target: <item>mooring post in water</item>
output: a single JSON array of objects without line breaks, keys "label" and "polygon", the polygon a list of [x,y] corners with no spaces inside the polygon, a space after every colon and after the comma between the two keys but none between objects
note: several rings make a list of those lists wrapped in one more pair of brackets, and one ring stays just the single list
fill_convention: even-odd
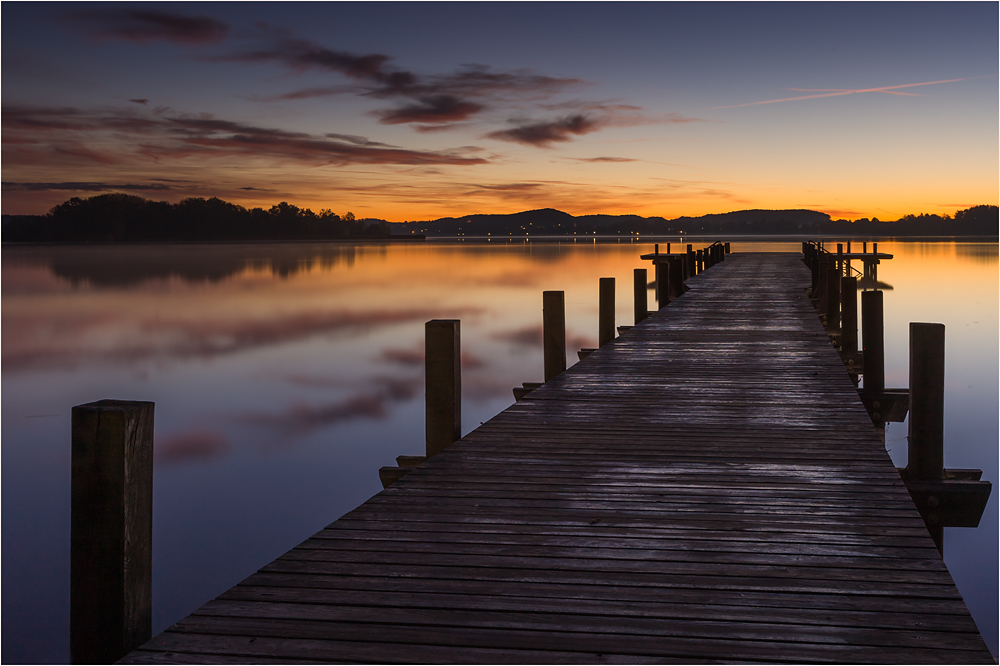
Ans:
[{"label": "mooring post in water", "polygon": [[658,309],[661,309],[670,303],[670,272],[668,264],[656,263],[656,287],[657,303]]},{"label": "mooring post in water", "polygon": [[685,275],[685,280],[696,275],[695,255],[692,244],[688,244],[686,252]]},{"label": "mooring post in water", "polygon": [[908,459],[907,470],[910,478],[927,480],[943,478],[943,442],[945,325],[937,323],[909,323],[910,354],[909,358],[910,398],[908,440]]},{"label": "mooring post in water", "polygon": [[566,369],[565,311],[564,291],[544,291],[543,296],[543,333],[544,355],[544,378],[546,382],[556,377]]},{"label": "mooring post in water", "polygon": [[876,290],[862,292],[862,336],[863,354],[862,369],[864,382],[863,393],[873,397],[885,393],[884,356],[883,299],[883,292]]},{"label": "mooring post in water", "polygon": [[614,341],[615,337],[615,277],[603,277],[599,279],[599,346],[603,346],[608,343]]},{"label": "mooring post in water", "polygon": [[683,265],[686,261],[685,257],[681,256],[677,256],[669,258],[669,282],[668,287],[670,298],[673,299],[680,297],[686,289],[684,284],[683,269]]},{"label": "mooring post in water", "polygon": [[826,254],[822,254],[820,259],[819,280],[817,297],[817,308],[820,313],[827,313],[827,306],[828,288],[827,286],[830,266]]},{"label": "mooring post in water", "polygon": [[426,456],[429,458],[441,452],[461,437],[461,365],[460,320],[432,320],[425,323],[425,422]]},{"label": "mooring post in water", "polygon": [[103,400],[72,407],[72,424],[70,646],[71,662],[97,664],[113,663],[151,638],[153,422],[154,402]]},{"label": "mooring post in water", "polygon": [[702,273],[704,271],[705,265],[704,251],[701,249],[696,250],[696,270],[698,274]]},{"label": "mooring post in water", "polygon": [[725,254],[729,254],[731,253],[730,242],[725,242],[724,245],[724,252]]},{"label": "mooring post in water", "polygon": [[841,308],[841,352],[856,352],[858,340],[857,319],[857,278],[853,277],[842,277],[840,294]]},{"label": "mooring post in water", "polygon": [[841,297],[841,273],[837,268],[832,268],[827,270],[827,289],[826,300],[827,304],[826,313],[826,327],[828,331],[834,332],[840,330],[840,323],[841,315],[840,311]]},{"label": "mooring post in water", "polygon": [[637,324],[648,316],[647,289],[647,270],[642,268],[636,268],[634,271],[634,323]]}]

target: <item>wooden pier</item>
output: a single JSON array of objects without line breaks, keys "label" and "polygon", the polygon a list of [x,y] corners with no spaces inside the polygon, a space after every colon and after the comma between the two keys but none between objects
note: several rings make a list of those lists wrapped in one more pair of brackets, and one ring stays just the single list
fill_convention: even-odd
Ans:
[{"label": "wooden pier", "polygon": [[687,281],[688,292],[542,386],[334,523],[131,653],[122,662],[379,662],[494,663],[703,662],[995,663],[806,293],[811,276],[797,254],[736,254]]}]

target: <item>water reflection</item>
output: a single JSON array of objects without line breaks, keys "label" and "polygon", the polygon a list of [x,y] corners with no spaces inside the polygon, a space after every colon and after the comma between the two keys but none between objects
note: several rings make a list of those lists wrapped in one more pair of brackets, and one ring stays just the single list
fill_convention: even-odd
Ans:
[{"label": "water reflection", "polygon": [[[542,379],[541,290],[566,291],[568,365],[576,361],[576,348],[597,346],[598,277],[617,277],[617,323],[632,324],[632,268],[649,267],[637,257],[652,250],[652,243],[588,241],[579,243],[265,244],[2,249],[2,401],[3,662],[65,662],[68,658],[69,415],[71,406],[103,398],[155,400],[154,630],[158,632],[380,490],[377,469],[399,455],[423,453],[422,343],[424,321],[435,318],[462,319],[464,433],[512,403],[511,387]],[[880,249],[897,256],[880,267],[879,277],[896,286],[886,294],[886,382],[892,386],[906,386],[908,321],[943,321],[948,328],[946,443],[949,467],[981,467],[995,484],[997,466],[997,244],[880,242]],[[996,502],[990,502],[980,530],[949,530],[947,560],[989,643],[996,650]],[[733,242],[733,251],[799,251],[799,241]],[[905,450],[905,426],[891,425],[886,435],[893,457]]]}]

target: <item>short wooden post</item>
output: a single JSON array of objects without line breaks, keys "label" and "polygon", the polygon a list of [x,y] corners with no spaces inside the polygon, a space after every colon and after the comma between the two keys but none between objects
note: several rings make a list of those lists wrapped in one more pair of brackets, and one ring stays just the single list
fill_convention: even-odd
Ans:
[{"label": "short wooden post", "polygon": [[696,272],[699,274],[704,271],[704,252],[701,248],[696,251]]},{"label": "short wooden post", "polygon": [[885,392],[884,361],[883,292],[875,290],[862,292],[862,330],[864,394],[874,397]]},{"label": "short wooden post", "polygon": [[460,320],[432,320],[425,323],[425,426],[426,456],[429,458],[441,452],[461,437],[461,367]]},{"label": "short wooden post", "polygon": [[826,299],[827,305],[826,312],[827,316],[826,321],[827,330],[834,331],[840,329],[841,273],[837,268],[832,268],[827,270],[827,277],[826,286],[827,290]]},{"label": "short wooden post", "polygon": [[730,242],[725,242],[724,245],[724,252],[725,254],[729,254],[731,253]]},{"label": "short wooden post", "polygon": [[599,279],[599,346],[603,346],[608,343],[614,341],[615,337],[615,277],[603,277]]},{"label": "short wooden post", "polygon": [[72,408],[71,552],[70,647],[72,663],[113,663],[151,638],[153,424],[154,402],[103,400]]},{"label": "short wooden post", "polygon": [[675,299],[681,296],[684,292],[683,264],[687,261],[684,256],[676,256],[669,259],[669,279],[668,290],[671,299]]},{"label": "short wooden post", "polygon": [[856,352],[858,341],[857,318],[857,277],[842,277],[840,298],[841,302],[841,350],[845,352]]},{"label": "short wooden post", "polygon": [[543,296],[543,332],[544,354],[544,376],[546,383],[566,370],[565,310],[564,291],[544,291]]},{"label": "short wooden post", "polygon": [[694,249],[692,243],[687,245],[685,260],[685,281],[696,274]]},{"label": "short wooden post", "polygon": [[661,309],[670,303],[670,289],[669,264],[658,264],[656,266],[656,292],[658,309]]},{"label": "short wooden post", "polygon": [[638,268],[634,270],[634,323],[637,324],[647,317],[648,312],[647,293],[647,269]]},{"label": "short wooden post", "polygon": [[910,388],[907,473],[909,479],[935,480],[944,478],[943,448],[945,346],[945,325],[937,323],[909,323],[909,378]]}]

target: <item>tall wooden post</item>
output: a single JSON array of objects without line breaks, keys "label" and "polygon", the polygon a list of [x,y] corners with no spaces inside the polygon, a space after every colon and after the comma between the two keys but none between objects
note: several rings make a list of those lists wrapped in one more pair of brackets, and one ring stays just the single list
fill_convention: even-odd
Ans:
[{"label": "tall wooden post", "polygon": [[692,244],[688,244],[686,249],[685,266],[685,281],[696,274],[694,249]]},{"label": "tall wooden post", "polygon": [[857,277],[841,277],[841,304],[841,349],[845,352],[856,352],[858,341],[857,318]]},{"label": "tall wooden post", "polygon": [[425,323],[425,424],[426,456],[429,458],[441,452],[461,437],[461,367],[460,320],[432,320]]},{"label": "tall wooden post", "polygon": [[910,479],[929,480],[942,479],[944,475],[943,448],[945,345],[945,325],[936,323],[909,323],[909,375],[910,389],[907,472]]},{"label": "tall wooden post", "polygon": [[70,648],[72,663],[113,663],[151,638],[152,506],[153,430],[154,402],[103,400],[74,407],[72,413]]},{"label": "tall wooden post", "polygon": [[668,290],[671,299],[675,299],[681,296],[684,292],[683,264],[687,260],[682,256],[676,256],[669,259],[669,281]]},{"label": "tall wooden post", "polygon": [[725,254],[729,254],[731,253],[730,242],[725,242],[724,245],[724,252]]},{"label": "tall wooden post", "polygon": [[637,324],[647,317],[648,310],[647,295],[647,269],[636,268],[634,271],[634,323]]},{"label": "tall wooden post", "polygon": [[564,291],[544,291],[543,296],[543,333],[544,355],[544,376],[546,383],[566,370],[565,310]]},{"label": "tall wooden post", "polygon": [[696,270],[699,274],[703,272],[705,268],[704,252],[701,248],[696,251]]},{"label": "tall wooden post", "polygon": [[615,277],[603,277],[599,279],[599,347],[615,340]]},{"label": "tall wooden post", "polygon": [[656,293],[658,305],[658,309],[661,309],[670,303],[669,272],[669,266],[665,264],[656,263]]},{"label": "tall wooden post", "polygon": [[828,288],[827,286],[830,266],[826,254],[822,254],[820,259],[819,278],[818,301],[817,306],[820,313],[825,313],[828,309]]},{"label": "tall wooden post", "polygon": [[828,272],[826,284],[827,290],[826,299],[827,303],[826,314],[827,314],[826,323],[827,330],[831,331],[835,331],[840,328],[841,280],[841,272],[835,268],[830,268]]},{"label": "tall wooden post", "polygon": [[884,393],[885,389],[884,362],[883,291],[862,291],[862,329],[864,394],[874,396]]}]

